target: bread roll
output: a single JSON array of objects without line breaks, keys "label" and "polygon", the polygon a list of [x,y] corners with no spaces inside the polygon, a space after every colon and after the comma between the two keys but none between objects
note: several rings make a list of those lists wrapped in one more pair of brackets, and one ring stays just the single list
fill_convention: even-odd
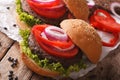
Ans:
[{"label": "bread roll", "polygon": [[87,21],[88,20],[89,12],[89,8],[87,4],[87,1],[85,0],[63,0],[70,11],[75,17],[75,18],[80,19]]},{"label": "bread roll", "polygon": [[70,19],[62,21],[60,25],[68,35],[75,44],[82,50],[91,62],[96,63],[99,61],[102,49],[102,45],[101,40],[98,34],[97,35],[97,31],[90,25],[86,22],[82,20],[78,19]]}]

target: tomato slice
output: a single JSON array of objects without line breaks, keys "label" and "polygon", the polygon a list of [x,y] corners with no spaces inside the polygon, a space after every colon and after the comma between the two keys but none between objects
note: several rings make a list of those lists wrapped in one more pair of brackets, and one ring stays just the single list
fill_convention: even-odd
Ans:
[{"label": "tomato slice", "polygon": [[106,11],[101,9],[97,9],[94,13],[94,15],[98,17],[99,18],[104,19],[108,19],[114,22],[115,22],[115,19],[110,15],[111,14]]},{"label": "tomato slice", "polygon": [[95,22],[94,16],[93,14],[90,18],[90,21],[89,21],[91,25],[95,28],[100,29],[98,30],[108,31],[109,32],[109,30],[107,30],[107,29],[103,27],[103,25],[99,23],[96,21]]},{"label": "tomato slice", "polygon": [[[63,51],[57,51],[53,49],[55,48],[48,47],[48,46],[43,44],[42,42],[38,42],[39,44],[42,48],[44,50],[51,55],[64,58],[71,58],[75,56],[78,52],[78,48],[76,47],[71,50],[62,52]],[[36,40],[38,40],[37,37]]]},{"label": "tomato slice", "polygon": [[[70,47],[73,44],[70,38],[67,42],[61,42],[61,41],[50,41],[50,40],[45,39],[40,36],[41,32],[43,32],[44,29],[46,28],[44,26],[42,26],[42,29],[41,26],[38,25],[33,28],[32,31],[36,37],[38,37],[39,38],[39,42],[47,43],[48,45],[58,46],[62,48],[67,48]],[[38,29],[38,28],[41,28],[41,29]],[[44,28],[43,27],[44,27]],[[38,29],[38,30],[37,29]],[[41,31],[40,31],[41,30]]]},{"label": "tomato slice", "polygon": [[34,11],[39,15],[43,17],[55,19],[59,18],[63,16],[67,10],[64,3],[63,4],[62,0],[55,0],[51,2],[43,2],[39,3],[41,2],[36,2],[32,0],[27,0],[28,3],[33,11]]},{"label": "tomato slice", "polygon": [[45,0],[41,1],[43,0],[39,1],[40,0],[36,1],[38,0],[27,0],[28,3],[34,5],[35,6],[42,7],[43,8],[56,6],[64,2],[61,1],[63,0],[56,0],[45,2],[43,1]]},{"label": "tomato slice", "polygon": [[90,21],[89,21],[92,26],[96,28],[100,28],[98,26],[98,24],[95,20],[93,14],[90,18]]},{"label": "tomato slice", "polygon": [[116,23],[115,19],[111,17],[111,16],[108,12],[104,10],[99,9],[95,11],[93,16],[95,17],[93,17],[95,21],[98,25],[97,26],[101,28],[105,29],[110,32],[120,32],[120,24]]},{"label": "tomato slice", "polygon": [[114,37],[115,38],[111,38],[109,42],[102,41],[104,47],[105,46],[109,46],[110,47],[114,46],[117,42],[119,38],[119,34],[117,33],[112,33]]},{"label": "tomato slice", "polygon": [[110,47],[114,46],[117,42],[119,38],[119,36],[118,32],[120,32],[120,24],[116,23],[116,22],[111,16],[108,12],[107,12],[103,10],[99,9],[97,10],[96,10],[92,16],[90,18],[90,24],[94,27],[98,29],[106,32],[111,32],[109,33],[113,34],[114,38],[111,38],[109,42],[102,41],[103,46],[107,46]]},{"label": "tomato slice", "polygon": [[50,54],[56,56],[66,58],[70,58],[75,56],[78,52],[78,48],[76,47],[73,48],[73,49],[66,51],[60,51],[54,50],[54,48],[49,46],[49,45],[53,46],[57,46],[64,49],[65,48],[67,48],[73,45],[72,41],[71,40],[70,38],[67,42],[56,41],[52,41],[42,38],[40,34],[43,32],[46,27],[50,26],[51,25],[47,25],[43,24],[45,25],[37,25],[33,26],[32,31],[33,35],[34,35],[36,40],[38,43],[42,48],[43,49]]},{"label": "tomato slice", "polygon": [[57,6],[52,8],[43,8],[39,7],[39,8],[35,6],[31,5],[31,7],[38,15],[48,18],[54,18],[52,19],[57,18],[58,18],[62,17],[65,13],[66,11],[66,9],[63,5],[62,8],[57,8]]}]

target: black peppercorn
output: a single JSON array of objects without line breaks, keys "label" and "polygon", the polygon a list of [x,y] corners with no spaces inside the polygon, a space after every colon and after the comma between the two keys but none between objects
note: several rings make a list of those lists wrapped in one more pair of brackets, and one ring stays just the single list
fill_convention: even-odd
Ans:
[{"label": "black peppercorn", "polygon": [[16,27],[18,25],[14,24],[13,23],[13,27]]},{"label": "black peppercorn", "polygon": [[9,56],[8,61],[13,63],[11,65],[12,68],[16,67],[18,63],[18,59],[15,59],[11,57],[10,58]]},{"label": "black peppercorn", "polygon": [[13,80],[13,77],[9,77],[9,80]]},{"label": "black peppercorn", "polygon": [[7,7],[8,11],[10,8],[11,7]]},{"label": "black peppercorn", "polygon": [[14,76],[10,74],[9,76],[8,74],[8,77],[12,77]]},{"label": "black peppercorn", "polygon": [[18,59],[15,59],[14,62],[18,63]]},{"label": "black peppercorn", "polygon": [[4,27],[5,30],[8,30],[6,29],[8,28]]},{"label": "black peppercorn", "polygon": [[10,69],[8,77],[9,79],[10,80],[18,80],[18,77],[13,74],[13,70],[12,72]]},{"label": "black peppercorn", "polygon": [[15,61],[12,62],[14,63],[12,64],[17,65],[17,62]]},{"label": "black peppercorn", "polygon": [[18,80],[18,77],[16,75],[15,80]]},{"label": "black peppercorn", "polygon": [[13,74],[13,71],[9,71],[10,74]]},{"label": "black peppercorn", "polygon": [[2,46],[1,42],[0,41],[0,46]]},{"label": "black peppercorn", "polygon": [[8,61],[11,61],[11,57],[10,58],[9,56]]},{"label": "black peppercorn", "polygon": [[13,62],[14,60],[14,59],[10,57],[9,56],[8,61]]},{"label": "black peppercorn", "polygon": [[15,66],[15,64],[12,63],[11,66],[13,69]]}]

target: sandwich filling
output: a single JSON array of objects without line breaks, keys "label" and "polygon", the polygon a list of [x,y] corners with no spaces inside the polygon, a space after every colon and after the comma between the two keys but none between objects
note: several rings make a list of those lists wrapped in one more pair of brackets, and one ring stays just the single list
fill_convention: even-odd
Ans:
[{"label": "sandwich filling", "polygon": [[22,7],[21,0],[16,0],[16,10],[19,16],[20,20],[21,21],[25,22],[28,26],[32,26],[36,24],[40,24],[41,22],[41,20],[36,18],[33,16],[24,11],[23,11]]},{"label": "sandwich filling", "polygon": [[29,56],[32,60],[34,60],[37,65],[43,68],[48,69],[52,71],[56,71],[60,73],[61,75],[66,76],[70,74],[71,72],[75,72],[81,70],[79,69],[84,69],[86,68],[86,64],[82,61],[82,58],[79,58],[81,55],[79,52],[78,55],[77,55],[72,59],[65,59],[52,56],[51,56],[41,49],[40,47],[36,42],[33,35],[31,34],[30,30],[20,30],[20,35],[22,36],[23,40],[21,43],[21,45],[23,53],[24,53]]},{"label": "sandwich filling", "polygon": [[[19,16],[20,20],[21,21],[25,22],[28,26],[32,26],[36,24],[47,23],[48,24],[59,25],[60,22],[64,19],[68,18],[68,13],[71,15],[69,11],[70,10],[66,10],[65,14],[61,17],[56,19],[50,18],[49,18],[42,16],[39,15],[31,9],[30,5],[28,4],[26,0],[16,0],[16,9]],[[58,10],[57,13],[60,13]]]}]

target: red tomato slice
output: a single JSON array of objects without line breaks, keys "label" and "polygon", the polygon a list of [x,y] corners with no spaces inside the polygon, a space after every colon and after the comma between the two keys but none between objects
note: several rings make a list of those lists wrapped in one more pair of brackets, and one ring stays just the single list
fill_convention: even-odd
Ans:
[{"label": "red tomato slice", "polygon": [[105,29],[102,24],[99,24],[99,23],[95,21],[94,16],[93,14],[90,18],[90,24],[94,27],[100,30],[107,31],[109,32],[109,30]]},{"label": "red tomato slice", "polygon": [[[32,32],[35,37],[36,40],[42,48],[43,49],[48,53],[51,55],[65,58],[71,58],[75,56],[78,52],[78,48],[76,47],[75,46],[72,50],[64,51],[59,51],[55,50],[51,47],[48,46],[48,45],[61,47],[61,48],[65,48],[69,47],[73,44],[71,40],[68,40],[68,42],[52,41],[50,41],[45,39],[40,36],[41,32],[43,32],[45,28],[49,26],[50,25],[36,25],[32,28]],[[49,44],[47,45],[45,44]]]},{"label": "red tomato slice", "polygon": [[111,47],[114,46],[116,44],[119,38],[119,34],[117,33],[112,33],[114,36],[114,38],[111,38],[109,42],[102,41],[104,47],[105,46]]},{"label": "red tomato slice", "polygon": [[[56,6],[62,3],[63,4],[62,0],[56,0],[48,2],[44,2],[32,0],[27,0],[28,3],[33,5],[36,6],[45,8],[46,7],[51,7]],[[44,1],[45,0],[43,0],[43,1]]]},{"label": "red tomato slice", "polygon": [[[64,15],[66,11],[66,6],[65,8],[64,2],[63,4],[61,0],[56,1],[59,3],[56,3],[56,5],[52,4],[54,3],[48,3],[52,5],[50,6],[48,6],[47,3],[43,2],[45,3],[42,4],[43,3],[39,4],[33,1],[27,0],[28,2],[28,3],[33,10],[34,11],[39,15],[43,17],[49,18],[53,18],[54,19],[62,17]],[[41,4],[43,5],[46,7],[42,7],[40,6]]]},{"label": "red tomato slice", "polygon": [[37,25],[33,26],[32,31],[32,33],[38,37],[40,42],[42,42],[46,43],[50,45],[58,46],[62,48],[67,48],[69,47],[73,44],[70,38],[67,42],[56,41],[52,41],[45,39],[40,36],[41,32],[43,32],[46,27],[50,26],[51,25],[47,25],[43,24],[44,25]]},{"label": "red tomato slice", "polygon": [[116,23],[116,22],[111,16],[108,12],[107,12],[103,10],[99,9],[97,10],[96,10],[93,16],[94,16],[94,20],[99,24],[98,27],[100,27],[107,30],[107,31],[112,32],[120,32],[120,24]]},{"label": "red tomato slice", "polygon": [[98,24],[95,20],[93,14],[90,18],[90,23],[93,27],[98,28],[97,26]]},{"label": "red tomato slice", "polygon": [[68,40],[68,42],[55,41],[51,41],[43,38],[40,36],[41,32],[42,31],[34,31],[34,34],[37,38],[38,36],[39,42],[47,43],[46,44],[60,47],[61,48],[67,48],[71,46],[73,45],[71,44],[73,44],[71,40]]},{"label": "red tomato slice", "polygon": [[[38,42],[39,44],[42,48],[44,50],[51,55],[64,58],[71,58],[75,56],[78,52],[78,48],[76,47],[71,50],[63,52],[57,51],[52,48],[48,47],[42,43],[40,42]],[[37,39],[36,38],[36,40],[37,40]]]},{"label": "red tomato slice", "polygon": [[97,9],[94,13],[94,15],[100,17],[102,20],[102,18],[105,19],[103,18],[108,19],[112,21],[115,22],[115,18],[114,20],[113,17],[110,15],[111,14],[106,11],[101,9]]},{"label": "red tomato slice", "polygon": [[97,10],[96,10],[92,16],[90,18],[90,24],[94,27],[100,30],[107,32],[111,32],[112,35],[113,33],[114,38],[111,38],[109,42],[102,41],[104,47],[105,46],[111,47],[114,46],[116,44],[119,38],[119,36],[118,32],[120,32],[120,24],[116,23],[116,22],[111,16],[108,12],[107,12],[103,10],[99,9]]}]

